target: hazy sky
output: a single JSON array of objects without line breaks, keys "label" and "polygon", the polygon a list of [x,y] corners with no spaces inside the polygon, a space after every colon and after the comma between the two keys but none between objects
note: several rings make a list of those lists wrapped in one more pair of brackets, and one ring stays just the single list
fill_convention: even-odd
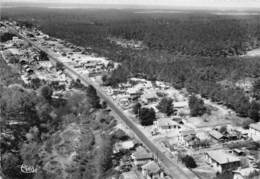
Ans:
[{"label": "hazy sky", "polygon": [[99,4],[117,4],[142,5],[160,5],[175,6],[179,6],[206,7],[214,7],[218,8],[225,7],[242,8],[240,7],[249,8],[260,8],[260,0],[2,0],[5,2],[32,2],[36,3],[38,2],[43,3],[41,2],[48,3],[62,3],[60,4],[67,3],[72,3]]}]

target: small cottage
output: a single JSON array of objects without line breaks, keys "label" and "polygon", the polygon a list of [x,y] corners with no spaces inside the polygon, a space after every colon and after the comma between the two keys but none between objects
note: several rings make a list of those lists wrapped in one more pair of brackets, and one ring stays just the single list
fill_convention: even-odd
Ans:
[{"label": "small cottage", "polygon": [[142,173],[145,179],[159,179],[162,173],[162,171],[159,166],[155,161],[151,161],[141,167],[142,169]]},{"label": "small cottage", "polygon": [[158,119],[158,120],[154,122],[155,127],[157,128],[160,133],[164,133],[174,131],[178,132],[181,127],[180,124],[179,124],[171,119],[169,118],[162,118]]},{"label": "small cottage", "polygon": [[150,154],[147,150],[140,146],[140,148],[139,146],[136,150],[131,156],[134,162],[134,163],[137,167],[141,167],[143,165],[147,163],[153,159],[153,156],[151,152]]},{"label": "small cottage", "polygon": [[209,135],[218,141],[223,141],[227,138],[219,132],[215,130],[211,130],[210,132],[209,130]]}]

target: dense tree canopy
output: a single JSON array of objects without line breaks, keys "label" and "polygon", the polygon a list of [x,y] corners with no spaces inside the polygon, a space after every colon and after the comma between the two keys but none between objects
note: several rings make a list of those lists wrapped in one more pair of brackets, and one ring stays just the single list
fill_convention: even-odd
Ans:
[{"label": "dense tree canopy", "polygon": [[91,85],[90,84],[87,88],[87,95],[89,102],[92,106],[94,108],[99,108],[101,107],[100,103],[100,99],[98,95],[97,94],[96,89]]},{"label": "dense tree canopy", "polygon": [[154,120],[155,120],[156,115],[154,109],[152,108],[141,108],[139,114],[139,118],[141,125],[145,126],[152,125]]},{"label": "dense tree canopy", "polygon": [[253,96],[258,100],[260,100],[260,79],[259,79],[255,81],[253,85]]},{"label": "dense tree canopy", "polygon": [[193,116],[199,116],[203,115],[206,111],[206,107],[204,105],[204,101],[201,99],[200,99],[194,95],[192,95],[189,97],[189,101],[190,115]]},{"label": "dense tree canopy", "polygon": [[40,51],[39,59],[43,61],[48,61],[49,59],[49,58],[46,52],[42,51]]},{"label": "dense tree canopy", "polygon": [[13,37],[17,35],[7,32],[5,33],[1,33],[0,36],[0,42],[5,42],[11,40],[12,40]]},{"label": "dense tree canopy", "polygon": [[97,157],[99,157],[98,162],[99,162],[100,170],[99,168],[101,176],[109,169],[112,167],[112,157],[111,159],[113,151],[112,146],[112,142],[110,136],[103,136],[102,140],[102,144],[100,148],[99,156]]},{"label": "dense tree canopy", "polygon": [[115,87],[120,83],[122,83],[127,82],[128,76],[129,78],[129,73],[128,69],[122,66],[120,66],[116,69],[108,76],[107,75],[103,76],[102,80],[103,80],[104,85],[110,85],[114,87]]},{"label": "dense tree canopy", "polygon": [[260,121],[260,106],[259,102],[253,101],[251,104],[249,109],[248,110],[248,116],[256,122]]},{"label": "dense tree canopy", "polygon": [[191,168],[196,168],[197,166],[196,162],[195,161],[192,156],[188,155],[186,155],[181,158],[181,159],[183,163],[184,163],[186,167]]},{"label": "dense tree canopy", "polygon": [[173,100],[172,98],[168,98],[164,97],[165,98],[162,98],[157,107],[160,112],[164,113],[168,116],[169,116],[174,112],[173,107]]},{"label": "dense tree canopy", "polygon": [[51,100],[53,92],[53,91],[50,87],[46,85],[47,86],[43,86],[40,90],[41,95],[47,100]]}]

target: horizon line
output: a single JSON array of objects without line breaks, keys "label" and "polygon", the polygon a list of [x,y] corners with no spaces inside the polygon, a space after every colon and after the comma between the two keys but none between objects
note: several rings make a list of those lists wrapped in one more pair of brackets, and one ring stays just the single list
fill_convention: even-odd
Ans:
[{"label": "horizon line", "polygon": [[118,8],[118,7],[127,9],[128,8],[132,8],[153,9],[177,9],[198,10],[234,10],[238,11],[245,10],[260,10],[260,2],[258,2],[259,6],[238,6],[242,4],[239,4],[235,6],[225,5],[215,4],[215,6],[211,4],[202,4],[204,5],[198,4],[193,4],[191,5],[186,3],[186,4],[155,4],[145,4],[117,3],[111,3],[99,4],[95,2],[92,3],[88,2],[56,2],[52,1],[50,2],[42,1],[34,2],[36,1],[24,0],[21,1],[17,0],[12,1],[8,0],[2,0],[1,5],[1,7],[16,5],[21,7],[32,7],[43,6],[43,5],[48,7],[48,5],[52,7],[54,6],[52,5],[58,5],[61,9],[63,5],[64,9],[65,7],[70,5],[80,9],[86,8],[88,7],[81,7],[83,6],[87,6],[98,9],[104,9],[104,7],[114,8]]}]

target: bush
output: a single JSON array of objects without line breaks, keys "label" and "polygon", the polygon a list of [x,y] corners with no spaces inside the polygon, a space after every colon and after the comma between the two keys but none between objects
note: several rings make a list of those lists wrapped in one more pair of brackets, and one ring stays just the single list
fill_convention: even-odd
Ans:
[{"label": "bush", "polygon": [[197,166],[197,165],[194,159],[192,159],[194,158],[188,155],[185,156],[181,158],[181,159],[183,163],[184,163],[186,167],[191,168],[196,168]]},{"label": "bush", "polygon": [[56,65],[56,70],[59,71],[59,70],[63,71],[64,69],[64,64],[60,62],[57,62]]},{"label": "bush", "polygon": [[52,96],[53,92],[53,90],[48,86],[43,86],[40,91],[41,94],[46,100],[50,100]]},{"label": "bush", "polygon": [[40,51],[39,58],[41,61],[48,61],[49,59],[49,58],[46,52],[42,51]]}]

